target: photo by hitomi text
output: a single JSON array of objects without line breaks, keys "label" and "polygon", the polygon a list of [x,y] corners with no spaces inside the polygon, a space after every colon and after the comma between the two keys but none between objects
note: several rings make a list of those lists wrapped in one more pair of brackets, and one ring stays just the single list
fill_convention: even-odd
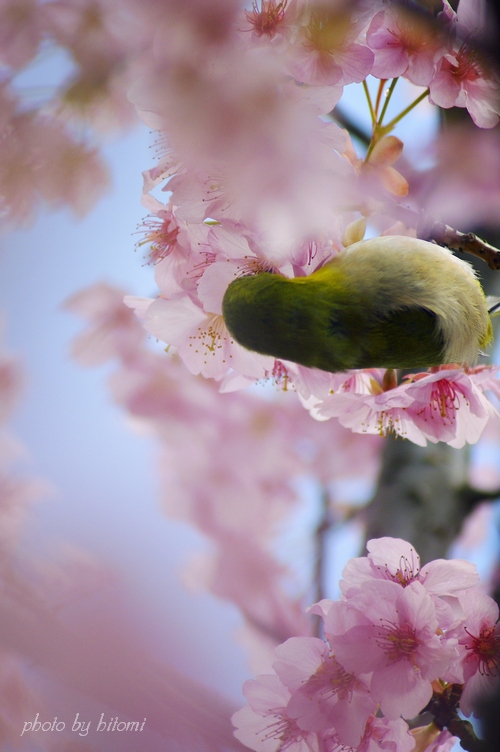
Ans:
[{"label": "photo by hitomi text", "polygon": [[32,721],[24,721],[22,730],[20,736],[28,732],[36,732],[41,731],[45,732],[56,731],[60,732],[65,730],[74,732],[81,736],[86,736],[90,730],[101,731],[115,731],[119,732],[128,731],[142,731],[146,722],[146,717],[141,721],[130,721],[120,720],[118,716],[109,718],[106,718],[102,712],[99,721],[94,723],[90,720],[80,720],[80,714],[76,712],[76,715],[71,726],[64,721],[54,717],[52,720],[40,721],[38,712]]}]

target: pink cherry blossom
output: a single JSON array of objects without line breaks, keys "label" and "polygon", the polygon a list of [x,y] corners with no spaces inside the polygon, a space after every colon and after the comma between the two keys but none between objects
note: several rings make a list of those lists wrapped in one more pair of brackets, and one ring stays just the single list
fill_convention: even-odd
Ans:
[{"label": "pink cherry blossom", "polygon": [[[4,455],[0,467],[0,561],[3,568],[5,564],[5,559],[11,556],[16,548],[29,514],[33,505],[47,495],[49,488],[48,484],[32,478],[21,478],[5,471],[2,466],[6,460]],[[0,433],[0,446],[3,452],[5,448]]]},{"label": "pink cherry blossom", "polygon": [[105,283],[99,283],[72,296],[65,304],[66,309],[81,316],[89,321],[90,327],[87,331],[77,336],[73,341],[71,351],[72,355],[81,365],[88,366],[99,365],[117,356],[127,359],[133,357],[144,337],[142,326],[123,302],[124,292]]},{"label": "pink cherry blossom", "polygon": [[252,10],[245,13],[247,23],[242,25],[242,32],[251,31],[252,42],[259,40],[263,42],[281,43],[283,38],[287,38],[296,32],[297,25],[300,21],[299,3],[295,0],[252,0]]},{"label": "pink cherry blossom", "polygon": [[287,705],[291,695],[276,675],[262,675],[256,680],[247,681],[242,689],[250,705],[236,712],[232,717],[233,723],[236,727],[235,736],[247,746],[259,752],[274,752],[278,749],[288,752],[319,752],[318,738],[315,733],[300,729],[295,719],[291,718],[287,712]]},{"label": "pink cherry blossom", "polygon": [[[191,581],[236,605],[263,654],[280,640],[273,676],[262,676],[244,688],[250,706],[236,713],[237,737],[250,747],[269,752],[410,752],[414,742],[403,719],[424,710],[436,681],[464,683],[463,708],[470,712],[498,674],[500,642],[497,608],[476,590],[477,572],[466,562],[437,560],[422,567],[413,546],[399,539],[370,540],[367,556],[351,561],[344,570],[343,597],[337,604],[325,599],[309,610],[323,617],[326,641],[314,637],[303,607],[309,583],[271,549],[300,495],[295,486],[304,479],[323,485],[323,515],[340,508],[328,491],[333,480],[373,470],[382,437],[391,431],[418,443],[445,441],[457,448],[476,441],[495,411],[485,393],[500,395],[493,369],[442,368],[408,378],[397,387],[395,373],[377,370],[330,374],[251,353],[232,341],[222,318],[221,302],[228,285],[240,274],[269,270],[292,278],[314,273],[357,234],[352,225],[373,211],[373,225],[388,226],[379,202],[406,195],[408,181],[392,167],[403,148],[394,135],[380,139],[362,164],[345,132],[327,118],[349,82],[362,82],[368,74],[399,76],[430,87],[433,102],[467,108],[477,126],[492,127],[500,114],[498,76],[480,56],[484,2],[461,0],[457,14],[445,0],[442,18],[450,33],[448,39],[408,25],[393,3],[320,0],[256,0],[245,8],[239,0],[24,0],[0,0],[2,64],[9,68],[0,87],[0,212],[16,222],[29,217],[39,203],[86,212],[108,183],[93,137],[77,140],[81,126],[126,125],[132,112],[125,91],[144,120],[160,130],[161,162],[145,173],[143,203],[150,213],[143,226],[140,244],[147,243],[159,292],[157,299],[134,298],[103,284],[73,296],[67,307],[87,318],[87,330],[74,341],[73,356],[85,366],[118,361],[110,383],[113,398],[140,428],[160,441],[162,505],[168,515],[192,524],[210,540],[211,550],[190,571]],[[16,88],[17,69],[34,57],[42,41],[69,55],[75,72],[41,109],[31,108]],[[18,535],[21,520],[38,487],[4,474],[8,444],[0,435],[0,561]],[[202,717],[207,708],[220,723],[207,694],[186,682],[188,700],[157,708],[153,729],[164,729],[164,718],[195,706],[193,725],[207,749],[229,747],[226,704],[221,701],[220,734]],[[84,675],[101,688],[95,699],[127,706],[118,684],[107,692],[95,657],[78,650],[79,630],[67,649],[89,664],[91,672],[77,675],[60,650],[55,667],[80,691]],[[105,640],[107,658],[148,697],[159,697],[143,656],[125,648],[116,650]],[[16,369],[0,354],[0,421],[8,415],[16,395]],[[35,650],[54,652],[44,638],[62,633],[48,611],[33,609]],[[4,603],[9,640],[28,619],[28,590],[21,611]],[[275,383],[275,400],[232,392],[262,379]],[[499,196],[494,159],[480,188],[488,200],[488,217]],[[178,351],[174,355],[148,351],[144,329]],[[284,391],[294,391],[317,418],[339,417],[339,423],[315,422]],[[436,738],[435,752],[449,748],[450,736],[445,731]],[[10,720],[2,719],[0,733],[13,743]],[[163,205],[150,192],[161,187],[171,198]],[[365,442],[344,430],[374,435]],[[65,126],[69,111],[79,127]],[[0,658],[0,689],[5,662]]]},{"label": "pink cherry blossom", "polygon": [[138,232],[144,236],[137,244],[137,248],[149,243],[150,248],[149,259],[154,265],[155,280],[163,296],[168,299],[174,297],[183,291],[192,293],[196,288],[196,281],[202,274],[205,267],[216,257],[209,243],[210,226],[204,223],[190,225],[176,216],[176,208],[169,202],[166,206],[149,194],[145,194],[141,202],[152,212],[144,221]]},{"label": "pink cherry blossom", "polygon": [[385,718],[373,717],[368,721],[364,736],[357,752],[378,752],[379,749],[384,750],[393,748],[399,752],[411,752],[414,747],[414,740],[410,733],[408,725],[401,719],[392,720]]},{"label": "pink cherry blossom", "polygon": [[347,670],[358,674],[373,671],[370,688],[372,696],[379,703],[385,716],[391,719],[400,717],[412,718],[423,709],[432,696],[432,681],[438,678],[444,678],[451,662],[456,658],[456,640],[444,640],[437,636],[438,621],[433,600],[420,583],[414,582],[403,588],[393,582],[376,581],[359,586],[359,590],[348,600],[348,608],[356,613],[359,625],[349,628],[345,634],[334,635],[329,639],[337,658]]},{"label": "pink cherry blossom", "polygon": [[143,226],[144,238],[137,244],[139,247],[146,243],[150,244],[150,260],[155,263],[170,254],[175,246],[176,240],[180,229],[176,222],[174,215],[174,207],[170,207],[162,204],[153,197],[147,194],[143,198],[143,202],[147,207],[151,209],[152,213],[158,220],[149,217],[144,221]]},{"label": "pink cherry blossom", "polygon": [[[148,31],[146,7],[143,2],[142,12],[135,13],[133,8],[134,0],[53,0],[43,4],[43,10],[45,31],[51,39],[55,41],[70,54],[77,67],[76,81],[85,82],[85,97],[90,100],[101,91],[104,95],[104,99],[111,94],[109,83],[114,78],[120,79],[122,72],[126,71],[129,64],[148,42]],[[130,118],[130,109],[125,107],[127,86],[130,82],[126,76],[121,82],[122,114],[125,119],[125,126]],[[63,98],[66,98],[75,79],[70,78],[62,88]]]},{"label": "pink cherry blossom", "polygon": [[[273,359],[250,352],[232,340],[228,332],[220,310],[223,293],[227,286],[217,287],[218,297],[207,284],[201,292],[201,297],[207,301],[208,311],[193,302],[189,297],[167,300],[161,298],[151,301],[145,313],[145,327],[149,332],[162,341],[177,348],[179,354],[191,372],[195,374],[200,373],[206,377],[220,379],[231,368],[256,379],[265,378],[267,372],[272,370]],[[135,308],[136,302],[132,299],[126,299],[126,303]],[[215,312],[209,308],[218,308]]]},{"label": "pink cherry blossom", "polygon": [[[172,200],[179,208],[176,215],[187,221],[201,221],[205,219],[241,221],[255,233],[260,233],[266,248],[289,249],[300,238],[330,233],[338,224],[338,212],[344,212],[347,204],[359,202],[359,191],[354,170],[343,157],[347,143],[346,134],[333,123],[325,123],[318,117],[323,110],[307,88],[288,83],[284,94],[300,123],[300,133],[280,128],[278,137],[280,141],[279,148],[265,149],[260,139],[256,157],[254,151],[249,158],[253,164],[241,169],[241,153],[236,164],[229,165],[219,164],[202,171],[198,168],[176,176],[169,181],[167,190],[172,190]],[[280,165],[271,163],[269,159],[280,160]],[[324,100],[322,87],[318,100]]]},{"label": "pink cherry blossom", "polygon": [[385,9],[374,15],[366,35],[367,43],[374,52],[375,58],[371,74],[382,79],[404,76],[417,85],[428,86],[434,71],[434,59],[443,43],[435,27],[424,19],[418,17],[416,13],[410,13],[405,7],[404,3],[387,5]]},{"label": "pink cherry blossom", "polygon": [[421,428],[415,424],[409,411],[410,406],[415,402],[407,392],[408,385],[404,384],[387,391],[383,391],[381,385],[372,378],[369,383],[369,394],[364,389],[361,393],[356,386],[353,391],[340,391],[332,394],[313,408],[313,415],[321,418],[337,417],[342,425],[356,432],[374,434],[384,436],[388,433],[394,433],[408,439],[421,446],[426,446],[426,437]]},{"label": "pink cherry blossom", "polygon": [[297,719],[298,725],[302,728],[318,732],[322,730],[326,731],[333,726],[342,744],[355,747],[360,743],[368,716],[377,709],[375,703],[369,694],[368,685],[356,676],[345,671],[335,658],[324,641],[311,637],[292,637],[275,650],[278,660],[273,665],[274,670],[292,694],[287,710],[288,714]]},{"label": "pink cherry blossom", "polygon": [[142,172],[143,182],[143,197],[142,201],[144,204],[144,196],[161,183],[176,174],[186,171],[186,164],[172,148],[167,146],[165,137],[159,137],[156,142],[156,145],[159,151],[157,163],[152,167]]},{"label": "pink cherry blossom", "polygon": [[[239,221],[243,213],[240,196],[231,191],[226,178],[220,166],[205,170],[201,168],[187,168],[184,164],[169,181],[164,189],[172,193],[172,202],[176,207],[176,217],[189,223],[200,223],[207,219],[214,219],[220,221],[228,219]],[[147,173],[148,181],[162,181],[166,172],[161,168],[158,173],[150,171]]]},{"label": "pink cherry blossom", "polygon": [[350,15],[347,5],[340,2],[332,6],[320,5],[311,11],[308,25],[300,28],[300,33],[291,50],[290,71],[297,80],[312,85],[328,85],[343,86],[350,83],[363,81],[371,70],[373,62],[373,53],[367,46],[356,42],[365,25],[366,15],[362,13],[356,18]]},{"label": "pink cherry blossom", "polygon": [[[161,4],[154,0],[126,0],[127,4],[142,23],[144,23],[160,49],[154,51],[159,54],[170,54],[171,50],[161,50],[161,44],[168,39],[174,47],[174,51],[178,54],[189,49],[189,45],[193,44],[193,52],[204,52],[210,46],[223,45],[234,30],[242,15],[240,3],[236,0],[187,0],[183,2],[176,0],[165,0]],[[123,5],[122,0],[117,0],[118,5]]]},{"label": "pink cherry blossom", "polygon": [[[3,424],[7,422],[18,403],[24,384],[24,374],[18,359],[5,350],[2,341],[4,332],[0,331],[0,577],[5,578],[12,565],[8,563],[18,544],[20,535],[30,510],[34,503],[46,496],[49,489],[48,484],[38,480],[19,476],[12,472],[12,465],[25,454],[25,448],[6,431]],[[0,684],[2,677],[2,659],[0,655]],[[3,323],[0,319],[0,328]]]},{"label": "pink cherry blossom", "polygon": [[478,390],[482,393],[490,391],[497,399],[500,398],[500,381],[496,376],[500,368],[500,366],[496,365],[486,366],[488,365],[479,365],[472,368],[467,369],[467,373]]},{"label": "pink cherry blossom", "polygon": [[409,439],[418,445],[425,446],[428,440],[434,443],[443,441],[457,448],[477,442],[489,419],[498,413],[486,397],[483,390],[493,387],[492,371],[481,369],[467,373],[454,367],[443,367],[431,373],[417,374],[395,387],[384,391],[380,382],[373,378],[368,382],[368,389],[345,384],[340,389],[313,405],[312,414],[320,419],[338,417],[341,424],[359,433],[375,433],[382,435],[392,432]]},{"label": "pink cherry blossom", "polygon": [[500,80],[493,69],[488,64],[479,50],[478,44],[486,34],[485,3],[481,0],[461,0],[456,15],[448,2],[444,0],[444,10],[442,15],[450,29],[450,40],[448,49],[436,65],[436,71],[429,85],[430,93],[430,100],[441,107],[448,108],[455,106],[466,107],[476,125],[483,128],[492,128],[498,123],[500,111]]},{"label": "pink cherry blossom", "polygon": [[483,72],[473,50],[464,42],[457,53],[444,55],[430,84],[430,101],[443,108],[458,107],[466,107],[472,119],[477,126],[485,128],[492,128],[498,123],[500,111],[500,83],[496,80],[483,78]]},{"label": "pink cherry blossom", "polygon": [[368,556],[351,559],[344,569],[340,587],[345,596],[349,597],[352,588],[371,579],[383,579],[397,583],[404,587],[416,581],[421,583],[429,594],[437,596],[455,596],[463,590],[478,585],[479,577],[475,565],[463,560],[434,560],[421,568],[420,558],[412,545],[401,539],[383,537],[367,541]]},{"label": "pink cherry blossom", "polygon": [[409,411],[415,424],[429,440],[434,442],[442,440],[457,448],[463,447],[467,443],[476,443],[490,418],[498,413],[475,383],[487,378],[483,375],[475,376],[473,372],[468,374],[458,369],[443,368],[427,375],[417,376],[415,382],[407,386],[407,395],[415,399]]},{"label": "pink cherry blossom", "polygon": [[464,592],[458,597],[465,614],[465,620],[454,629],[449,632],[458,638],[461,661],[463,666],[465,686],[460,701],[460,707],[463,713],[468,716],[472,713],[477,703],[486,697],[498,685],[500,673],[500,627],[498,606],[493,599],[475,587]]},{"label": "pink cherry blossom", "polygon": [[33,158],[35,145],[39,140],[39,122],[33,113],[22,113],[15,112],[20,105],[12,93],[2,86],[0,91],[2,110],[2,137],[0,141],[0,210],[4,220],[20,224],[32,218],[41,199],[37,190],[35,162]]}]

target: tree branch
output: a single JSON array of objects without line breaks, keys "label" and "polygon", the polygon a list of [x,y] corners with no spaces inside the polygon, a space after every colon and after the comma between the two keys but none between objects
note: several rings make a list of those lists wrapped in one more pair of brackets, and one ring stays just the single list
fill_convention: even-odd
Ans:
[{"label": "tree branch", "polygon": [[371,141],[371,134],[368,133],[340,108],[337,106],[328,114],[338,125],[347,130],[352,137],[357,139],[367,147]]},{"label": "tree branch", "polygon": [[446,556],[450,546],[459,533],[464,520],[470,511],[469,499],[463,495],[463,490],[467,485],[467,450],[458,450],[440,442],[423,447],[417,446],[411,442],[387,435],[382,455],[382,466],[375,494],[371,502],[365,509],[363,515],[366,525],[366,539],[388,536],[405,539],[411,543],[419,554],[423,563]]},{"label": "tree branch", "polygon": [[446,687],[442,693],[435,692],[426,709],[434,716],[434,724],[440,729],[447,729],[454,736],[459,738],[461,747],[468,752],[488,752],[488,747],[485,741],[478,738],[471,723],[459,717],[457,711],[462,691],[462,685],[455,684],[451,684]]},{"label": "tree branch", "polygon": [[315,589],[313,602],[318,602],[326,597],[325,592],[325,564],[327,540],[327,536],[332,526],[332,522],[330,508],[330,496],[327,488],[322,488],[321,503],[321,515],[314,533],[315,563],[313,578]]},{"label": "tree branch", "polygon": [[473,233],[463,233],[439,222],[435,222],[428,231],[424,233],[423,239],[432,240],[439,244],[463,253],[469,253],[485,261],[492,270],[500,270],[500,250],[479,238]]}]

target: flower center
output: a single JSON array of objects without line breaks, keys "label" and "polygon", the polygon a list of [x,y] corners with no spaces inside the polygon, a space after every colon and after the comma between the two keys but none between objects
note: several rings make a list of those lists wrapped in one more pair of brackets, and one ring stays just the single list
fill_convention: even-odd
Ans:
[{"label": "flower center", "polygon": [[310,46],[315,50],[321,53],[331,53],[338,49],[340,49],[345,42],[346,35],[350,27],[350,20],[347,13],[325,11],[313,13],[305,34]]},{"label": "flower center", "polygon": [[381,628],[377,641],[377,645],[384,651],[391,662],[395,662],[402,659],[407,659],[412,657],[419,645],[415,629],[405,621],[402,625],[389,624]]},{"label": "flower center", "polygon": [[[459,399],[457,395],[458,392],[464,396],[460,390],[454,383],[445,379],[436,382],[432,391],[429,403],[429,408],[431,413],[438,414],[443,420],[447,419],[452,425],[455,421],[455,415],[460,405]],[[425,412],[426,407],[420,412]]]},{"label": "flower center", "polygon": [[478,637],[472,635],[466,630],[470,637],[472,644],[466,647],[479,661],[479,671],[481,675],[497,676],[500,663],[500,635],[495,624],[493,627],[486,627],[482,629]]},{"label": "flower center", "polygon": [[263,742],[271,739],[275,739],[281,743],[277,749],[280,752],[284,752],[289,747],[296,744],[304,739],[310,732],[300,729],[295,719],[290,718],[282,712],[278,710],[273,713],[275,721],[262,730],[266,732],[263,738]]},{"label": "flower center", "polygon": [[288,391],[288,387],[290,382],[290,377],[287,369],[281,361],[276,360],[272,372],[272,379],[274,384],[280,388],[285,392]]},{"label": "flower center", "polygon": [[171,253],[175,245],[177,237],[179,233],[179,228],[175,223],[173,219],[169,217],[164,219],[157,219],[153,217],[147,217],[143,223],[144,238],[136,243],[137,247],[150,243],[149,261],[154,264],[164,258]]},{"label": "flower center", "polygon": [[340,698],[343,699],[351,696],[354,687],[358,681],[354,675],[347,672],[336,660],[332,654],[327,662],[323,664],[307,682],[306,691],[309,695],[314,694],[319,696],[319,698],[325,700],[336,695]]},{"label": "flower center", "polygon": [[386,578],[401,585],[403,587],[405,587],[415,580],[418,576],[419,570],[419,566],[418,562],[410,562],[406,557],[402,556],[400,558],[399,566],[395,573],[389,569],[388,565],[383,566],[378,566],[377,569],[383,571]]},{"label": "flower center", "polygon": [[288,0],[284,0],[276,4],[275,0],[261,0],[260,7],[254,0],[252,4],[252,12],[246,12],[247,21],[253,26],[255,33],[259,36],[266,34],[272,39],[276,33],[278,25],[283,21]]},{"label": "flower center", "polygon": [[455,77],[461,80],[475,81],[481,74],[477,60],[475,60],[471,52],[462,50],[457,54],[458,66],[454,72]]},{"label": "flower center", "polygon": [[217,314],[210,314],[205,325],[197,327],[196,332],[189,336],[189,347],[194,347],[196,354],[201,350],[206,350],[206,357],[211,353],[213,357],[218,350],[222,349],[227,339],[227,331],[222,316]]}]

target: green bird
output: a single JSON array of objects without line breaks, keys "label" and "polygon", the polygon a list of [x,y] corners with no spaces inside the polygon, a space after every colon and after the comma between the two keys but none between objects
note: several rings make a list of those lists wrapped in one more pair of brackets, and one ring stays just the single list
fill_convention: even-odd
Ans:
[{"label": "green bird", "polygon": [[262,354],[331,372],[363,368],[424,368],[451,363],[469,366],[476,364],[480,351],[492,340],[492,326],[485,295],[472,267],[456,257],[447,249],[429,242],[404,236],[384,236],[354,243],[309,276],[293,278],[267,272],[235,279],[226,290],[222,306],[223,316],[230,334],[243,347]]}]

